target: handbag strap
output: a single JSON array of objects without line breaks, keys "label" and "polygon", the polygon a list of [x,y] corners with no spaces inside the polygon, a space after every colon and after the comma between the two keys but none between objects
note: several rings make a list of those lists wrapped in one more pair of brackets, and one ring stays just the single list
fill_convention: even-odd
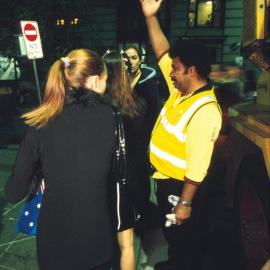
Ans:
[{"label": "handbag strap", "polygon": [[126,147],[126,143],[124,130],[123,123],[121,115],[119,111],[114,111],[113,115],[114,115],[116,125],[115,130],[116,147],[115,152],[113,158],[113,167],[112,169],[116,182],[126,183],[127,181],[127,164]]}]

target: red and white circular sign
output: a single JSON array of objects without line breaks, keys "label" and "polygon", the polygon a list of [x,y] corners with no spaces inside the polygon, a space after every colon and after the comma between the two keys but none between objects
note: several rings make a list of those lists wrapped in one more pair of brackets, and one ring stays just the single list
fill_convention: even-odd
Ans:
[{"label": "red and white circular sign", "polygon": [[27,23],[24,27],[24,34],[27,40],[28,40],[32,42],[36,40],[38,35],[38,34],[37,30],[33,24]]}]

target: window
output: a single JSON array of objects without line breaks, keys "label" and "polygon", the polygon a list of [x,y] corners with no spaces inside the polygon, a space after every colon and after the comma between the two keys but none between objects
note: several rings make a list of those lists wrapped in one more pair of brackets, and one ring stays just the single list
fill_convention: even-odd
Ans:
[{"label": "window", "polygon": [[75,17],[73,17],[69,20],[66,19],[66,20],[63,18],[58,18],[56,21],[56,25],[59,26],[65,26],[66,23],[68,23],[73,26],[78,25],[79,23],[79,18]]},{"label": "window", "polygon": [[70,15],[65,15],[67,16],[60,16],[55,19],[54,40],[54,46],[57,53],[58,54],[63,54],[65,50],[70,50],[74,48],[79,47],[80,43],[80,24],[81,22],[79,17],[75,15],[74,16]]},{"label": "window", "polygon": [[189,27],[221,27],[222,25],[223,20],[222,15],[222,0],[189,0],[189,17],[188,15],[189,21]]}]

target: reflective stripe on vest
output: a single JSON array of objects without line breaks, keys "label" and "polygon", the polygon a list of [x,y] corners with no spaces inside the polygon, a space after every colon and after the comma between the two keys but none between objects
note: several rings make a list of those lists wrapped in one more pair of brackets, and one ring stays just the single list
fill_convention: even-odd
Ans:
[{"label": "reflective stripe on vest", "polygon": [[180,168],[185,169],[187,168],[187,164],[185,160],[175,157],[175,156],[168,153],[160,149],[153,144],[150,144],[150,151],[156,155],[157,156],[169,162],[175,166],[179,167]]},{"label": "reflective stripe on vest", "polygon": [[172,134],[181,142],[185,142],[186,140],[186,134],[182,133],[186,125],[190,119],[192,115],[196,112],[198,108],[205,104],[217,100],[212,96],[205,96],[194,102],[194,104],[190,106],[188,110],[184,113],[178,123],[175,125],[170,124],[165,115],[166,113],[166,108],[164,107],[161,112],[161,118],[160,122],[168,133]]}]

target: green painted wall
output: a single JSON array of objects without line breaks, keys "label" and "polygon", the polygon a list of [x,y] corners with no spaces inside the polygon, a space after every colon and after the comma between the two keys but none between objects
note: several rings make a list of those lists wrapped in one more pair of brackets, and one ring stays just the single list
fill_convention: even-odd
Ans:
[{"label": "green painted wall", "polygon": [[105,52],[106,49],[110,48],[114,48],[116,43],[116,35],[117,31],[116,24],[116,9],[114,1],[102,0],[97,1],[88,1],[89,4],[87,9],[84,10],[82,16],[82,22],[80,28],[82,44],[96,50],[101,53]]},{"label": "green painted wall", "polygon": [[224,33],[226,37],[226,39],[224,43],[224,61],[227,62],[233,62],[235,58],[235,57],[240,55],[240,49],[237,50],[233,52],[230,49],[230,45],[235,42],[241,42],[242,36],[242,0],[226,0],[225,15],[225,24]]}]

